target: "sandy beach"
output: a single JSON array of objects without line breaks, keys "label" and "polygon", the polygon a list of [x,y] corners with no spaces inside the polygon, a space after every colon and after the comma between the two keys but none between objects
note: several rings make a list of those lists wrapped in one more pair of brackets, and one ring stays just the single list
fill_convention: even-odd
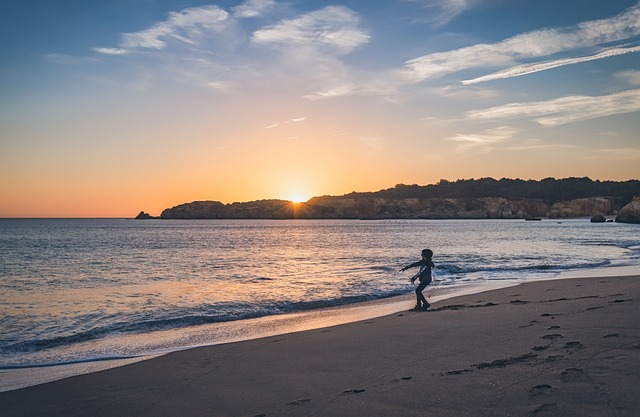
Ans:
[{"label": "sandy beach", "polygon": [[640,276],[628,276],[540,281],[436,302],[428,312],[406,312],[338,326],[178,352],[134,364],[0,394],[2,416],[425,416],[514,416],[537,415],[577,416],[638,416],[640,400]]}]

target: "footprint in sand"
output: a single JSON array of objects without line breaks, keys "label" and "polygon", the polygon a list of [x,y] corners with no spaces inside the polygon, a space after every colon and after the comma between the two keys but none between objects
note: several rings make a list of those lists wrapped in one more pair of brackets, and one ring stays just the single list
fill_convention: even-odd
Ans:
[{"label": "footprint in sand", "polygon": [[548,384],[540,384],[535,386],[534,386],[529,389],[529,398],[531,399],[541,395],[547,394],[551,392],[552,388],[552,386]]},{"label": "footprint in sand", "polygon": [[584,346],[579,342],[567,342],[564,347],[564,349],[570,350],[575,349],[582,349]]},{"label": "footprint in sand", "polygon": [[582,379],[584,375],[584,370],[580,368],[566,368],[561,374],[561,379],[563,382],[567,382],[576,381]]},{"label": "footprint in sand", "polygon": [[541,337],[543,339],[554,341],[561,338],[564,338],[564,336],[560,334],[548,334]]},{"label": "footprint in sand", "polygon": [[534,351],[541,351],[545,350],[549,348],[549,345],[545,345],[541,346],[536,346],[531,349]]},{"label": "footprint in sand", "polygon": [[287,405],[294,406],[301,405],[303,404],[311,401],[311,399],[301,399],[287,403]]},{"label": "footprint in sand", "polygon": [[533,414],[548,413],[552,413],[556,411],[558,407],[556,403],[544,403],[546,404],[542,404],[535,408],[532,412]]},{"label": "footprint in sand", "polygon": [[343,394],[357,394],[361,393],[365,391],[365,389],[353,389],[349,390],[345,390],[344,389]]},{"label": "footprint in sand", "polygon": [[564,313],[544,313],[540,315],[542,316],[540,317],[552,317],[550,318],[555,319],[555,317],[564,315]]},{"label": "footprint in sand", "polygon": [[447,370],[446,375],[460,375],[464,373],[473,372],[471,369],[463,369],[461,370],[456,370],[448,371]]},{"label": "footprint in sand", "polygon": [[473,365],[479,369],[494,368],[500,368],[512,365],[531,361],[536,359],[538,355],[532,353],[528,353],[517,357],[513,357],[502,359],[498,359],[491,362],[485,363],[481,363]]}]

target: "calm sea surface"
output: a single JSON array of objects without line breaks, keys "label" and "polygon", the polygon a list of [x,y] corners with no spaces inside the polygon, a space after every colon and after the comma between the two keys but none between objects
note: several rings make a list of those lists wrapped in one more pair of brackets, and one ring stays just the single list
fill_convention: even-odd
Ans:
[{"label": "calm sea surface", "polygon": [[[179,221],[0,219],[0,369],[68,363],[143,355],[181,348],[183,334],[204,325],[305,311],[410,293],[414,287],[408,281],[413,272],[398,273],[399,268],[419,259],[421,248],[434,250],[435,276],[433,291],[491,281],[514,280],[524,281],[545,276],[551,277],[563,271],[608,266],[640,266],[640,226],[613,223],[591,224],[587,219],[527,221],[465,220],[323,221],[303,220],[281,221]],[[166,342],[156,345],[148,342],[161,333]]]}]

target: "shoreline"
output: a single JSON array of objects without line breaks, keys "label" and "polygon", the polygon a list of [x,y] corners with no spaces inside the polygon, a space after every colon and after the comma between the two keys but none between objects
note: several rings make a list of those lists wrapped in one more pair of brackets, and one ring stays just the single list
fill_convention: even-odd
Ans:
[{"label": "shoreline", "polygon": [[[164,337],[175,337],[176,332],[181,333],[182,347],[169,347],[161,351],[132,357],[92,359],[70,363],[15,367],[0,370],[0,393],[34,386],[80,375],[88,374],[148,360],[174,352],[246,341],[310,330],[320,329],[382,317],[408,310],[413,304],[413,292],[404,295],[314,310],[197,326],[189,328],[167,330],[137,336],[143,338],[152,337],[160,345]],[[566,271],[551,277],[545,276],[524,281],[514,279],[510,280],[488,281],[480,284],[449,288],[428,287],[426,293],[436,293],[428,296],[431,304],[450,299],[510,287],[532,282],[597,277],[615,277],[639,275],[639,269],[636,265],[626,267],[606,267],[583,270]]]},{"label": "shoreline", "polygon": [[242,416],[320,416],[423,415],[426,411],[446,416],[475,415],[519,415],[532,414],[574,416],[634,416],[640,406],[640,331],[636,322],[640,309],[640,275],[635,276],[550,279],[434,302],[431,311],[416,313],[403,312],[341,325],[179,351],[134,364],[0,394],[0,403],[6,416],[48,415],[141,416],[199,415]]}]

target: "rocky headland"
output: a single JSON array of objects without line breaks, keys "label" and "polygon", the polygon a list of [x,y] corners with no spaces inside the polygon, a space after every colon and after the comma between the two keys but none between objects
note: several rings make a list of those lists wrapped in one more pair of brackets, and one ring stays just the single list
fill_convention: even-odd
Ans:
[{"label": "rocky headland", "polygon": [[[488,178],[477,180],[459,180],[453,183],[442,179],[438,184],[425,186],[402,184],[390,189],[367,193],[352,193],[341,196],[327,196],[315,197],[303,203],[294,203],[284,200],[265,200],[227,204],[217,201],[198,201],[182,204],[164,210],[158,218],[164,219],[390,219],[523,219],[545,217],[557,219],[574,217],[617,216],[616,221],[636,223],[640,221],[640,199],[632,197],[640,194],[640,181],[610,182],[593,181],[587,178],[549,179],[538,181],[511,180],[507,179],[496,180]],[[150,218],[146,213],[141,212],[138,218]]]},{"label": "rocky headland", "polygon": [[619,212],[616,217],[616,222],[631,223],[640,224],[640,196],[637,196],[628,204],[622,208]]}]

